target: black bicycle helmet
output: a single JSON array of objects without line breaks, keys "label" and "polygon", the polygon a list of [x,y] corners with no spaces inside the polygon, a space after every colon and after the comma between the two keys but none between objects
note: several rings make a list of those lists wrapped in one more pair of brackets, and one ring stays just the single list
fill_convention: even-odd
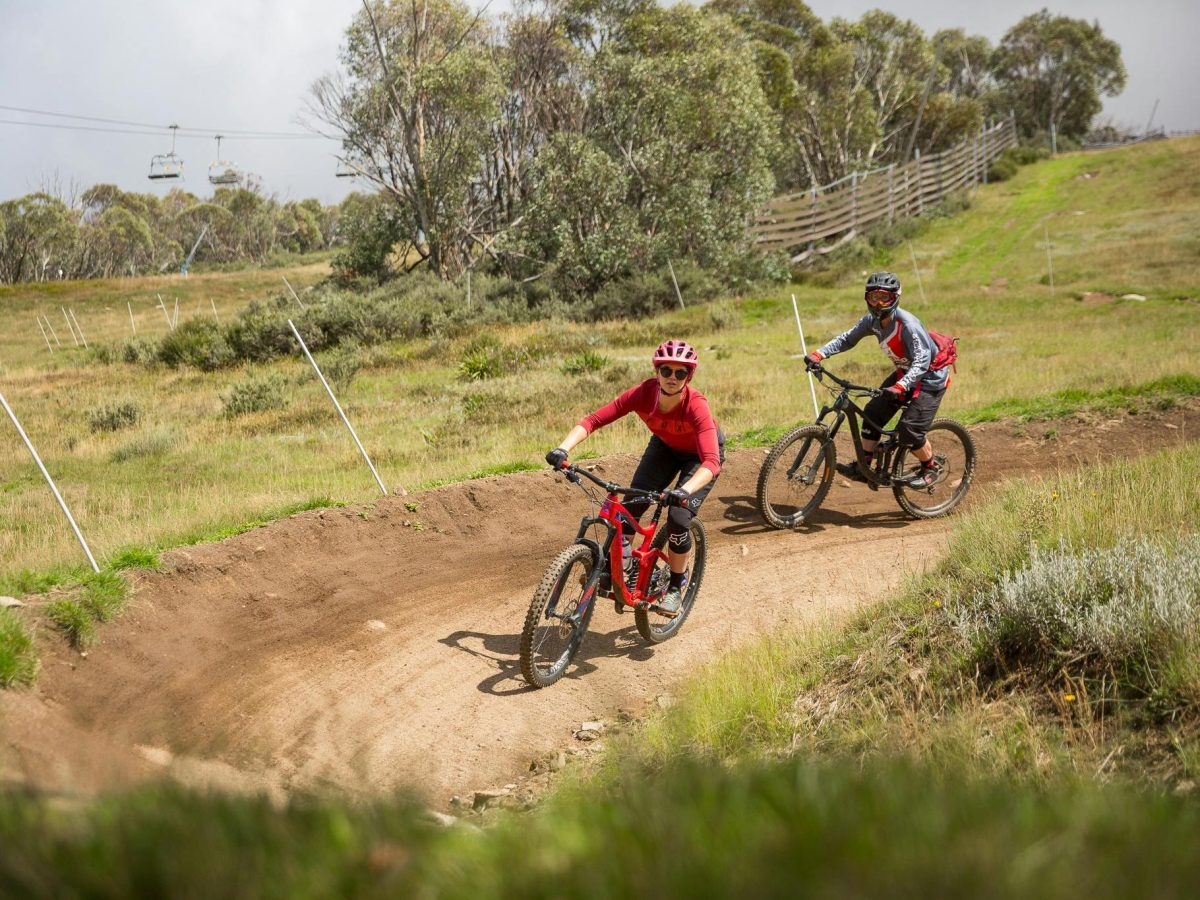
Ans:
[{"label": "black bicycle helmet", "polygon": [[[869,313],[877,319],[883,319],[890,315],[899,305],[902,292],[900,282],[897,276],[890,272],[877,272],[869,276],[866,283],[864,295]],[[890,299],[883,301],[871,299],[873,294],[877,296],[881,292],[888,294]]]}]

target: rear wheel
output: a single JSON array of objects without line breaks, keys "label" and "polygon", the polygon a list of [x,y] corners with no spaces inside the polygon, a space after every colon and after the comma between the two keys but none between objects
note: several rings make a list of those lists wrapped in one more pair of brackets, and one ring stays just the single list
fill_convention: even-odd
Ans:
[{"label": "rear wheel", "polygon": [[[707,543],[706,531],[702,522],[693,516],[690,526],[692,549],[689,553],[685,570],[687,577],[680,612],[673,618],[668,618],[652,611],[643,609],[635,609],[635,623],[640,634],[648,643],[657,644],[667,640],[677,633],[690,613],[700,589],[705,570]],[[670,570],[666,560],[658,560],[649,580],[648,599],[655,603],[665,592],[669,582]],[[667,541],[667,529],[664,524],[655,536],[652,546],[663,551]]]},{"label": "rear wheel", "polygon": [[562,677],[580,645],[595,607],[597,575],[596,554],[592,548],[583,544],[575,544],[560,553],[549,566],[536,589],[525,620],[520,642],[520,661],[522,673],[527,682],[537,687],[547,687]]},{"label": "rear wheel", "polygon": [[[964,426],[952,419],[940,418],[934,420],[928,431],[928,436],[935,458],[942,467],[942,472],[932,487],[910,487],[897,483],[893,484],[894,496],[903,510],[914,518],[927,519],[946,515],[962,501],[969,489],[974,476],[976,461],[976,451],[972,438]],[[905,478],[918,470],[920,464],[906,448],[899,451],[893,467],[893,478]]]},{"label": "rear wheel", "polygon": [[791,528],[802,524],[822,503],[831,486],[835,470],[836,449],[825,428],[818,425],[805,425],[793,429],[783,436],[770,451],[760,471],[757,488],[758,508],[765,522],[773,528]]}]

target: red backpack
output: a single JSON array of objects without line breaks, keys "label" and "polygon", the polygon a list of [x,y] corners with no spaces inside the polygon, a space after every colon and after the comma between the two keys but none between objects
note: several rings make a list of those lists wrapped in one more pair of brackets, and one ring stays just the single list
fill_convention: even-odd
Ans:
[{"label": "red backpack", "polygon": [[950,367],[956,373],[957,347],[958,338],[930,330],[929,335],[935,345],[936,351],[930,367],[930,371],[937,371]]}]

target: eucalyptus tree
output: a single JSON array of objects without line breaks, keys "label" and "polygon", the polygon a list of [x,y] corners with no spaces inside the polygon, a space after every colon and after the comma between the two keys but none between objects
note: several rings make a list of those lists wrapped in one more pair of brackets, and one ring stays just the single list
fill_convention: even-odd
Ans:
[{"label": "eucalyptus tree", "polygon": [[363,0],[363,8],[350,23],[341,55],[342,71],[318,80],[313,86],[311,112],[342,140],[344,155],[360,177],[387,195],[403,216],[408,250],[441,277],[453,277],[468,264],[477,231],[488,218],[488,199],[478,177],[503,88],[489,23],[458,0]]},{"label": "eucalyptus tree", "polygon": [[0,204],[0,283],[11,283],[46,280],[69,265],[78,235],[76,216],[70,207],[61,200],[43,192],[38,192]]},{"label": "eucalyptus tree", "polygon": [[1125,87],[1126,75],[1119,45],[1104,35],[1099,23],[1055,15],[1044,9],[1024,18],[1005,34],[997,47],[992,60],[992,71],[1000,91],[1000,103],[1014,113],[1020,131],[1027,137],[1053,129],[1062,134],[1081,139],[1102,107],[1101,96],[1116,96]]},{"label": "eucalyptus tree", "polygon": [[549,264],[568,288],[588,292],[615,278],[664,266],[668,258],[690,258],[709,268],[721,269],[747,247],[746,225],[755,208],[772,191],[771,158],[777,147],[777,122],[760,86],[748,41],[725,16],[680,5],[666,10],[649,3],[601,3],[570,4],[572,40],[584,54],[581,64],[585,84],[577,127],[558,130],[538,159],[536,187],[524,230],[530,255]]}]

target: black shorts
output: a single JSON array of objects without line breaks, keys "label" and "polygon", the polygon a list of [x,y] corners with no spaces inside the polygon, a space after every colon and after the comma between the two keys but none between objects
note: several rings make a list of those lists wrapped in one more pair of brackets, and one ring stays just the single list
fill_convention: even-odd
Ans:
[{"label": "black shorts", "polygon": [[[945,393],[945,388],[930,390],[921,385],[916,397],[912,399],[897,425],[897,436],[902,447],[919,448],[925,444],[927,432],[936,414]],[[875,397],[865,406],[862,433],[863,439],[875,441],[879,439],[881,431],[901,407],[903,403],[890,392],[886,391],[882,395]],[[899,381],[899,373],[893,372],[881,385],[884,390]]]},{"label": "black shorts", "polygon": [[[674,486],[678,487],[692,477],[701,465],[701,458],[696,454],[674,450],[658,437],[653,435],[632,478],[632,487],[650,491],[662,491]],[[694,512],[680,507],[671,507],[668,516],[668,534],[682,536],[689,528]],[[649,500],[629,501],[625,506],[631,513],[640,518],[650,506]],[[696,507],[697,512],[717,481],[716,477],[691,495],[701,501]],[[718,428],[719,461],[723,464],[725,457],[725,437]]]}]

